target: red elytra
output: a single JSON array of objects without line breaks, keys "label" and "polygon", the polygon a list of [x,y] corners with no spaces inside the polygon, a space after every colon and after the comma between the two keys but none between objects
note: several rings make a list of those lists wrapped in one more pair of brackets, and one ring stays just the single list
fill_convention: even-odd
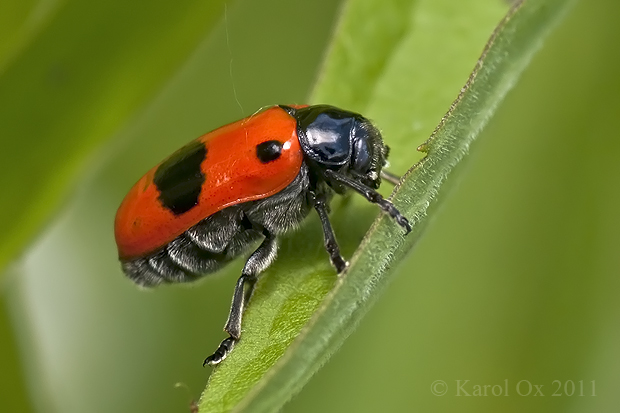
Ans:
[{"label": "red elytra", "polygon": [[[206,149],[206,156],[199,166],[205,178],[195,206],[181,214],[176,214],[160,202],[160,192],[154,182],[156,171],[165,161],[151,169],[133,186],[118,209],[115,220],[115,236],[120,258],[127,259],[146,255],[161,248],[201,220],[229,206],[268,197],[282,190],[293,181],[298,174],[303,160],[303,153],[298,139],[296,120],[279,107],[273,107],[262,112],[219,128],[200,137],[191,143],[201,142]],[[270,139],[278,139],[284,143],[280,157],[273,162],[263,163],[256,157],[256,145]]]}]

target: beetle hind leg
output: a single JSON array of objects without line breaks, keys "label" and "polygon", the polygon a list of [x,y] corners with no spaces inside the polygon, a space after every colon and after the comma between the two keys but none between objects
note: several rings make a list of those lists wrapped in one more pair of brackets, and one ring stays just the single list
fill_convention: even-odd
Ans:
[{"label": "beetle hind leg", "polygon": [[275,260],[277,252],[277,239],[275,235],[265,230],[263,231],[265,238],[259,247],[250,255],[236,284],[234,292],[229,316],[224,329],[230,336],[223,340],[215,352],[204,360],[203,366],[208,364],[213,366],[218,364],[225,359],[232,350],[239,339],[241,335],[241,324],[244,309],[248,302],[254,290],[258,276],[262,272]]}]

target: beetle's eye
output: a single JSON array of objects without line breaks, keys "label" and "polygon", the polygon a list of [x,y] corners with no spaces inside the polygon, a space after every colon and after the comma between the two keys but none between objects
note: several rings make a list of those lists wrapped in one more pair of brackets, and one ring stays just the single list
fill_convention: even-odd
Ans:
[{"label": "beetle's eye", "polygon": [[354,143],[353,153],[352,160],[352,166],[355,171],[362,173],[366,173],[370,167],[371,161],[371,155],[369,152],[369,148],[367,143],[368,137],[366,132],[360,128],[357,128],[357,134],[362,133],[363,136],[356,136]]}]

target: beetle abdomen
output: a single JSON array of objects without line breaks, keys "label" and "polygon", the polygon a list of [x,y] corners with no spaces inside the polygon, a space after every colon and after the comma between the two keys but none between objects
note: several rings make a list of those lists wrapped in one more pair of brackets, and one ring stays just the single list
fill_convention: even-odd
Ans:
[{"label": "beetle abdomen", "polygon": [[165,283],[194,281],[207,274],[213,273],[246,251],[257,241],[263,237],[263,228],[277,235],[296,227],[309,213],[310,207],[305,196],[308,185],[307,167],[302,165],[300,172],[293,182],[274,197],[244,203],[228,207],[202,220],[159,250],[147,256],[121,260],[123,270],[131,280],[140,285],[147,287]]},{"label": "beetle abdomen", "polygon": [[[213,220],[224,221],[220,215],[227,216],[230,212],[228,208],[209,217],[175,239],[160,250],[147,256],[122,261],[122,268],[129,278],[141,286],[154,286],[162,283],[183,282],[195,281],[202,276],[216,271],[241,254],[256,241],[262,237],[261,232],[251,228],[240,227],[238,220],[231,220],[225,225],[215,227],[208,225],[208,221]],[[207,248],[209,240],[211,240],[213,248]],[[203,231],[210,228],[212,231]]]}]

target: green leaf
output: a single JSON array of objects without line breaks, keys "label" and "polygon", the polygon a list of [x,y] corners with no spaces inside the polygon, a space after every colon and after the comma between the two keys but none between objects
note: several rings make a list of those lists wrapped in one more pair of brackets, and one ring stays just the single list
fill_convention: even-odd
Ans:
[{"label": "green leaf", "polygon": [[[394,147],[392,163],[397,169],[411,160],[413,147],[429,134],[429,126],[442,119],[432,136],[422,147],[428,155],[408,172],[393,196],[393,201],[414,225],[413,232],[406,238],[388,217],[379,217],[353,256],[349,271],[336,281],[325,255],[320,251],[321,235],[315,220],[305,232],[285,240],[280,259],[261,279],[244,320],[244,336],[231,356],[214,371],[200,402],[202,411],[226,411],[230,410],[271,411],[278,409],[298,391],[349,335],[401,260],[420,237],[427,223],[428,208],[436,203],[440,187],[447,176],[461,159],[541,44],[543,39],[569,5],[571,1],[550,0],[523,2],[515,5],[494,32],[465,87],[459,89],[489,33],[504,9],[499,2],[469,2],[463,6],[449,1],[419,1],[413,8],[409,2],[383,2],[372,7],[370,2],[348,2],[313,101],[334,103],[359,110],[373,118],[382,129],[387,142]],[[344,202],[333,214],[337,233],[345,254],[353,248],[361,236],[359,227],[374,213],[372,209]],[[381,22],[389,28],[384,32],[373,25],[367,32],[353,22],[366,21]],[[383,39],[381,45],[366,38]],[[391,17],[398,16],[394,25],[390,25]],[[451,110],[441,119],[442,114],[448,106]],[[360,56],[374,56],[365,62]],[[456,95],[458,99],[450,106],[451,98]],[[373,47],[381,48],[381,52],[373,53]]]},{"label": "green leaf", "polygon": [[143,1],[125,1],[87,2],[75,0],[42,2],[31,7],[25,2],[4,2],[0,9],[9,24],[0,29],[5,36],[0,43],[0,136],[2,140],[2,166],[7,173],[0,175],[0,184],[5,195],[0,200],[0,270],[25,245],[64,198],[95,147],[111,137],[136,109],[146,102],[214,26],[223,12],[223,0],[207,2],[187,0],[171,3]]}]

